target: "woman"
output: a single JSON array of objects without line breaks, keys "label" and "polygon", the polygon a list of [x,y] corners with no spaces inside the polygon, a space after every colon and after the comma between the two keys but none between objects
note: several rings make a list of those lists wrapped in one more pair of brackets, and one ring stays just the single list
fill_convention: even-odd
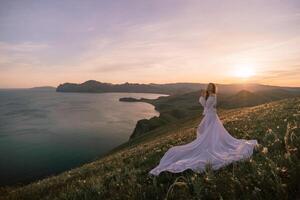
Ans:
[{"label": "woman", "polygon": [[204,109],[203,113],[204,117],[199,125],[197,129],[197,138],[190,143],[184,145],[171,147],[161,159],[159,165],[150,171],[150,174],[154,175],[158,175],[163,171],[167,171],[175,173],[181,172],[187,169],[191,169],[196,172],[200,172],[204,171],[207,164],[211,165],[212,169],[216,170],[235,161],[248,158],[252,155],[253,149],[257,144],[256,140],[237,139],[231,136],[225,129],[216,112],[216,87],[214,83],[209,83],[206,91],[201,91],[201,95],[199,99],[200,104],[202,105]]}]

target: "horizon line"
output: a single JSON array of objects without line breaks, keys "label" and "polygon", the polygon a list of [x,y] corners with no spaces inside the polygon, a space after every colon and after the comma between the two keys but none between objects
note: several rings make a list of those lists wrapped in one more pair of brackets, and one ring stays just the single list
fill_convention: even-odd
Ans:
[{"label": "horizon line", "polygon": [[[152,82],[146,83],[129,82],[117,83],[107,82],[103,82],[91,79],[86,81],[78,83],[71,82],[67,82],[61,83],[56,86],[50,85],[43,85],[28,87],[0,87],[1,91],[3,89],[30,89],[42,87],[51,87],[56,88],[61,84],[69,83],[72,84],[80,84],[84,83],[88,81],[95,81],[103,83],[108,83],[116,85],[128,83],[131,84],[156,84],[160,85],[167,84],[184,84],[182,83],[189,84],[208,84],[208,81],[207,83],[199,82],[175,82],[157,83]],[[274,85],[259,83],[252,82],[250,83],[222,83],[212,82],[218,85],[256,85],[276,87],[295,88],[300,88],[300,86],[290,86],[278,85]]]}]

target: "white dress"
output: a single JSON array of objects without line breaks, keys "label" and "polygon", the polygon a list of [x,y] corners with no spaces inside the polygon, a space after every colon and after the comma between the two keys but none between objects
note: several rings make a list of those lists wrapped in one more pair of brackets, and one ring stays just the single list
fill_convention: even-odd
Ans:
[{"label": "white dress", "polygon": [[167,171],[175,173],[181,172],[187,169],[191,169],[196,172],[203,172],[207,164],[209,163],[214,171],[235,161],[236,161],[248,158],[252,155],[254,147],[257,145],[257,140],[253,140],[237,139],[233,137],[226,131],[216,112],[216,96],[209,96],[206,101],[204,97],[200,97],[199,102],[204,108],[203,113],[204,117],[199,125],[197,129],[197,138],[193,141],[187,144],[173,147],[166,152],[160,161],[159,165],[150,171],[149,173],[153,175],[158,175],[163,171]]}]

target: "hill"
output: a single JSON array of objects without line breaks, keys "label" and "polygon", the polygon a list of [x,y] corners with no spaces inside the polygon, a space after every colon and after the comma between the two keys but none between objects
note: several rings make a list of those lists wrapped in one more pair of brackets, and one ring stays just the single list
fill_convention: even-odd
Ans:
[{"label": "hill", "polygon": [[164,126],[129,141],[98,160],[80,167],[63,173],[25,186],[13,188],[2,188],[0,199],[126,199],[295,199],[300,182],[300,154],[299,150],[300,142],[300,98],[290,98],[253,107],[225,110],[221,110],[219,115],[226,129],[236,138],[257,139],[260,146],[254,153],[253,157],[245,162],[237,162],[229,165],[217,171],[213,171],[207,167],[206,173],[198,174],[188,170],[182,173],[174,174],[165,171],[158,177],[149,176],[148,172],[157,165],[160,159],[167,150],[173,146],[187,143],[195,139],[196,128],[200,121],[200,114]]},{"label": "hill", "polygon": [[[207,84],[199,83],[177,83],[155,84],[156,83],[144,84],[132,83],[116,84],[100,82],[94,80],[90,80],[80,84],[68,83],[60,84],[55,91],[60,92],[75,92],[92,93],[115,92],[124,92],[147,93],[174,94],[180,94],[187,93],[200,90],[200,88],[205,88]],[[247,90],[251,92],[264,91],[276,89],[282,89],[286,90],[300,94],[300,88],[294,87],[286,87],[272,86],[257,84],[217,84],[218,89],[223,93],[227,93],[232,94],[237,92],[241,90]]]},{"label": "hill", "polygon": [[28,88],[31,90],[36,90],[43,91],[46,90],[44,91],[49,90],[56,90],[56,88],[51,86],[42,86],[38,87]]},{"label": "hill", "polygon": [[234,108],[252,106],[258,105],[260,104],[282,99],[295,97],[299,97],[300,95],[299,93],[295,92],[291,92],[290,90],[284,89],[273,89],[269,90],[253,92],[252,92],[245,90],[243,90],[234,95],[225,96],[221,97],[221,102],[220,100],[219,106],[222,108]]},{"label": "hill", "polygon": [[[197,114],[202,112],[202,108],[198,102],[200,91],[188,93],[161,97],[157,99],[147,99],[121,98],[120,101],[124,101],[133,102],[140,101],[149,103],[155,106],[155,109],[160,112],[160,116],[149,119],[145,119],[139,120],[130,138],[133,138],[170,123],[177,123],[177,121],[186,118],[197,115]],[[240,91],[237,93],[232,95],[228,94],[218,94],[217,98],[218,102],[218,109],[228,109],[245,107],[254,106],[273,101],[288,98],[296,97],[300,97],[300,94],[281,89],[272,89],[272,90],[252,92],[245,90]]]},{"label": "hill", "polygon": [[168,94],[169,92],[163,89],[161,89],[151,85],[143,84],[130,83],[118,84],[104,83],[92,80],[90,80],[80,84],[68,83],[61,84],[57,87],[56,91],[59,92],[75,92],[94,93],[115,92],[126,92],[145,93],[164,93]]}]

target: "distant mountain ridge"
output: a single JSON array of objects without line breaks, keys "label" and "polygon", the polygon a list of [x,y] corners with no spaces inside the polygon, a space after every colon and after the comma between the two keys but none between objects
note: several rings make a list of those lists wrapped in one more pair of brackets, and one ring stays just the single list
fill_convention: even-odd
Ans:
[{"label": "distant mountain ridge", "polygon": [[57,88],[50,86],[38,86],[40,87],[36,87],[28,88],[31,90],[54,90]]},{"label": "distant mountain ridge", "polygon": [[[200,90],[201,88],[205,88],[207,84],[201,83],[174,83],[158,84],[152,83],[148,84],[128,83],[128,82],[121,84],[116,84],[101,82],[93,80],[90,80],[80,84],[72,83],[68,83],[60,84],[55,91],[60,92],[73,92],[94,93],[117,92],[125,92],[144,93],[148,93],[171,94],[180,94],[187,93]],[[296,92],[300,94],[300,87],[287,87],[273,86],[257,84],[217,84],[217,89],[223,93],[229,93],[233,94],[238,92],[242,90],[247,90],[251,92],[266,91],[266,90],[281,89],[287,90],[292,92]]]},{"label": "distant mountain ridge", "polygon": [[65,83],[58,86],[56,90],[58,92],[74,92],[95,93],[116,92],[126,92],[147,93],[169,93],[168,91],[149,84],[126,83],[122,84],[117,84],[105,83],[92,80],[90,80],[80,84],[70,83]]}]

